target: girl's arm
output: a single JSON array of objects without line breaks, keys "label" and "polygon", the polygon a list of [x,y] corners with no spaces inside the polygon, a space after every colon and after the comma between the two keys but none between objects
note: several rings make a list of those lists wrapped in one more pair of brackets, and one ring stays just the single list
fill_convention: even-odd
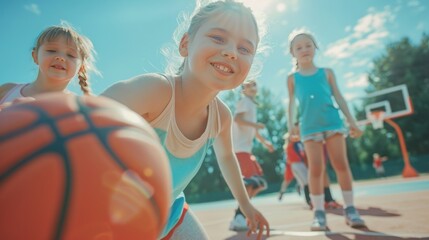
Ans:
[{"label": "girl's arm", "polygon": [[240,169],[232,145],[232,137],[231,133],[232,121],[232,116],[230,111],[224,104],[220,102],[219,109],[222,128],[213,145],[218,163],[223,176],[235,199],[239,202],[240,208],[248,219],[249,228],[249,232],[256,232],[259,227],[258,238],[259,240],[261,238],[264,228],[267,229],[267,233],[269,236],[269,224],[263,215],[257,210],[251,204],[244,186]]},{"label": "girl's arm", "polygon": [[265,125],[261,123],[254,122],[248,121],[244,119],[244,112],[240,112],[235,115],[234,120],[236,123],[240,125],[252,127],[256,129],[261,129],[265,128]]},{"label": "girl's arm", "polygon": [[271,142],[265,138],[257,131],[256,130],[256,135],[255,135],[257,140],[263,145],[264,145],[264,147],[268,149],[269,152],[273,152],[274,150],[274,148]]},{"label": "girl's arm", "polygon": [[166,78],[158,74],[143,74],[145,75],[140,75],[127,80],[121,81],[114,84],[105,90],[101,95],[111,98],[121,103],[142,116],[148,121],[155,119],[162,111],[168,103],[171,97],[172,91],[171,86]]},{"label": "girl's arm", "polygon": [[288,130],[290,134],[290,140],[293,141],[298,141],[299,139],[299,134],[296,127],[294,127],[295,121],[294,122],[295,116],[295,111],[296,105],[295,101],[294,84],[294,78],[292,74],[288,76],[287,83],[288,91],[289,95],[288,114],[287,118],[288,120],[287,125],[288,123]]},{"label": "girl's arm", "polygon": [[326,73],[328,77],[329,84],[330,84],[333,95],[339,107],[345,116],[349,125],[350,129],[350,133],[351,137],[359,137],[361,136],[363,132],[358,127],[354,118],[351,114],[345,101],[341,93],[340,92],[336,82],[336,79],[332,69],[326,69]]}]

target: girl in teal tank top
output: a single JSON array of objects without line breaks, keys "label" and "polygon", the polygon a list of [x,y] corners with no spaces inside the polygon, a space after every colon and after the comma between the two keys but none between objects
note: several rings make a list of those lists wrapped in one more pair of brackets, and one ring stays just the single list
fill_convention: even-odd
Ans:
[{"label": "girl in teal tank top", "polygon": [[[328,230],[324,206],[323,179],[325,164],[323,160],[323,144],[325,144],[333,167],[337,175],[344,200],[344,214],[347,224],[353,227],[365,227],[365,223],[360,217],[353,203],[352,176],[348,162],[346,150],[345,133],[342,121],[331,97],[333,97],[347,120],[351,138],[362,136],[362,132],[358,127],[355,120],[351,114],[344,99],[339,91],[333,71],[329,69],[325,69],[316,67],[313,60],[317,46],[313,36],[308,33],[299,33],[293,32],[290,38],[290,52],[297,62],[297,71],[289,76],[287,82],[289,95],[288,128],[291,133],[290,141],[303,140],[308,159],[310,195],[314,211],[314,217],[311,226],[311,231],[324,231]],[[295,119],[296,98],[299,102],[300,118],[300,129],[294,127]]]}]

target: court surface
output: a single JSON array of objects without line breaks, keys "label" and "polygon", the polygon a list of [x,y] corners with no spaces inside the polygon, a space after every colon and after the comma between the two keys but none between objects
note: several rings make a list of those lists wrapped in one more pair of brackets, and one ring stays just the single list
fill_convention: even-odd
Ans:
[{"label": "court surface", "polygon": [[[401,176],[365,181],[354,182],[355,204],[369,228],[363,229],[355,229],[348,227],[345,223],[342,210],[327,210],[327,219],[330,232],[309,232],[309,225],[312,219],[312,213],[305,204],[303,198],[296,193],[288,193],[283,196],[283,201],[279,202],[276,194],[268,194],[251,200],[254,204],[264,215],[270,223],[271,231],[271,236],[262,239],[329,239],[338,240],[355,239],[359,240],[416,239],[429,239],[429,175],[425,174],[414,178],[402,178]],[[256,239],[254,235],[248,238],[245,232],[235,232],[228,230],[229,224],[233,216],[236,203],[231,200],[199,204],[192,204],[191,207],[202,223],[211,239],[216,240],[220,239],[235,240],[244,239]],[[342,202],[341,194],[338,185],[333,185],[332,190],[334,197],[338,202]]]}]

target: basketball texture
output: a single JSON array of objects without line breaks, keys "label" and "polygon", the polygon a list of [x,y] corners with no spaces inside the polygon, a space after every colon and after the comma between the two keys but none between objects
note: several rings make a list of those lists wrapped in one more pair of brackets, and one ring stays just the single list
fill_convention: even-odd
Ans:
[{"label": "basketball texture", "polygon": [[59,93],[42,94],[36,101],[15,104],[0,111],[0,239],[156,239],[161,232],[167,219],[171,192],[171,174],[166,155],[153,129],[138,115],[117,102],[101,97],[85,96],[81,97]]}]

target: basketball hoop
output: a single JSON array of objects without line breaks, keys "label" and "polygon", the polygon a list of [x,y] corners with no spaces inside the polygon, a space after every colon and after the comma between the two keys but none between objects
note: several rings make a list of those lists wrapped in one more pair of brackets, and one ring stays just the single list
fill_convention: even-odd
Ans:
[{"label": "basketball hoop", "polygon": [[383,111],[372,111],[374,112],[370,112],[367,117],[370,121],[374,129],[378,129],[383,128],[384,124],[384,116],[385,112]]}]

